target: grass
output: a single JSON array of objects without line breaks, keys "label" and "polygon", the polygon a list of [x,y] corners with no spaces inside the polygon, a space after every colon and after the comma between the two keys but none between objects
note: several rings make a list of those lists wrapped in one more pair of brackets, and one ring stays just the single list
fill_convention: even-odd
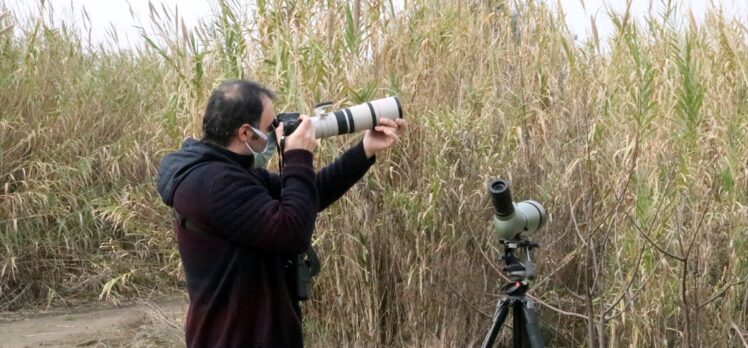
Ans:
[{"label": "grass", "polygon": [[[538,199],[551,214],[551,222],[534,237],[543,247],[537,252],[538,276],[532,285],[549,346],[738,346],[745,343],[748,320],[748,247],[748,34],[744,24],[710,12],[703,24],[682,20],[672,6],[644,23],[636,23],[625,13],[611,15],[617,31],[605,42],[575,43],[560,16],[538,1],[515,7],[500,1],[459,5],[443,1],[413,1],[397,13],[387,1],[352,2],[262,1],[253,9],[228,0],[219,2],[218,12],[196,30],[187,33],[176,14],[154,7],[151,16],[155,28],[136,51],[96,48],[70,30],[16,18],[13,13],[0,17],[0,175],[2,182],[0,213],[0,309],[55,306],[96,299],[111,301],[185,288],[167,211],[153,189],[155,169],[160,157],[178,147],[184,136],[199,136],[201,110],[210,90],[222,79],[242,77],[258,80],[278,90],[278,110],[304,110],[324,99],[344,106],[392,94],[400,95],[411,129],[396,148],[381,156],[367,177],[320,217],[314,242],[322,256],[323,272],[315,282],[313,301],[305,304],[305,333],[311,346],[462,346],[480,343],[502,283],[485,184],[495,177],[510,178],[515,199]],[[347,136],[326,140],[317,150],[317,166],[328,162],[358,138]]]}]

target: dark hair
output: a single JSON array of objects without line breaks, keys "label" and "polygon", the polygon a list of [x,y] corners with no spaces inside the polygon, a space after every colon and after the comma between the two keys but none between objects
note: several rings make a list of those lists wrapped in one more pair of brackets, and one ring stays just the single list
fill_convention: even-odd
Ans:
[{"label": "dark hair", "polygon": [[271,99],[275,98],[274,93],[265,87],[253,81],[241,80],[230,80],[222,83],[214,90],[208,101],[203,118],[203,140],[209,141],[222,146],[227,146],[235,131],[243,124],[247,123],[257,128],[264,108],[262,95],[264,95]]}]

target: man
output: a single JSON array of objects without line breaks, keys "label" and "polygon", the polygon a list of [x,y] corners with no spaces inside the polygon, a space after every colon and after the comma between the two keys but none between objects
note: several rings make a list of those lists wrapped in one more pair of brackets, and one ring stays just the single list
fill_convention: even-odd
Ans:
[{"label": "man", "polygon": [[[186,342],[188,347],[303,347],[300,309],[292,282],[289,278],[288,262],[309,248],[317,214],[339,198],[362,177],[375,160],[376,154],[394,145],[406,124],[404,120],[381,119],[375,129],[366,131],[362,141],[344,153],[335,161],[315,174],[313,167],[313,152],[316,142],[310,118],[302,114],[300,126],[284,140],[283,170],[280,175],[254,166],[254,157],[267,149],[275,113],[272,92],[256,83],[249,81],[229,81],[220,85],[212,94],[205,110],[203,122],[204,139],[187,139],[180,150],[162,158],[158,175],[158,190],[164,202],[176,211],[181,221],[175,227],[180,255],[185,272],[190,303],[186,321]],[[276,138],[281,139],[283,133],[282,125],[275,129]]]}]

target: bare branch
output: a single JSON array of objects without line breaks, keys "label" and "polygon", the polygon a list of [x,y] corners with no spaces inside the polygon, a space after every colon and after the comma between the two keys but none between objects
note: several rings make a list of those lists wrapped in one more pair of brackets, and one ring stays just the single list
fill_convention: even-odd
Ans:
[{"label": "bare branch", "polygon": [[479,308],[465,297],[462,293],[456,290],[452,284],[452,283],[447,281],[446,283],[449,290],[449,291],[458,296],[461,300],[467,304],[475,311],[487,318],[491,318],[493,316],[489,313],[485,312]]},{"label": "bare branch", "polygon": [[706,215],[710,212],[713,205],[714,204],[707,204],[705,208],[700,217],[699,222],[695,231],[694,232],[685,256],[687,258],[689,257],[695,243],[696,238],[703,225],[704,219]]},{"label": "bare branch", "polygon": [[603,315],[607,315],[621,301],[625,295],[629,290],[633,282],[637,275],[643,258],[643,254],[646,247],[642,246],[638,256],[636,266],[633,274],[626,285],[621,291],[617,298],[609,306],[603,313]]},{"label": "bare branch", "polygon": [[581,253],[582,247],[579,247],[565,257],[559,266],[555,269],[549,273],[544,276],[543,279],[535,283],[536,287],[541,285],[548,281],[551,277],[563,268],[574,259],[577,255]]},{"label": "bare branch", "polygon": [[645,284],[636,290],[632,297],[626,302],[623,309],[614,314],[605,318],[609,321],[617,317],[622,315],[625,311],[635,300],[647,286],[646,284],[648,284],[650,279],[656,274],[655,271],[660,264],[664,258],[664,256],[661,256],[657,263],[650,274],[646,278],[642,283]]},{"label": "bare branch", "polygon": [[[588,243],[582,235],[578,224],[576,220],[576,216],[575,211],[576,204],[571,204],[571,199],[569,196],[569,201],[571,208],[570,217],[573,223],[575,232],[576,232],[577,236],[582,244],[586,247],[588,247]],[[566,192],[570,192],[572,191],[568,191]]]},{"label": "bare branch", "polygon": [[583,319],[588,322],[589,318],[586,316],[575,312],[571,312],[563,310],[541,300],[533,295],[527,294],[526,296],[529,298],[533,299],[535,301],[539,304],[544,306],[560,314],[564,315],[571,316]]},{"label": "bare branch", "polygon": [[480,248],[478,248],[482,255],[486,260],[490,266],[494,269],[496,273],[500,275],[504,280],[509,281],[509,280],[497,266],[491,258]]},{"label": "bare branch", "polygon": [[685,260],[681,257],[673,254],[665,250],[652,240],[648,234],[644,231],[641,228],[628,213],[625,213],[626,216],[630,221],[635,228],[645,239],[648,242],[656,249],[663,254],[673,259],[683,262]]},{"label": "bare branch", "polygon": [[696,307],[697,310],[713,302],[720,297],[721,297],[732,287],[736,285],[739,285],[748,281],[748,278],[745,279],[733,282],[728,284],[723,288],[707,300],[700,304]]},{"label": "bare branch", "polygon": [[743,344],[744,347],[748,348],[748,342],[744,336],[741,330],[734,321],[731,321],[731,326],[733,330],[735,330],[738,336],[741,340]]}]

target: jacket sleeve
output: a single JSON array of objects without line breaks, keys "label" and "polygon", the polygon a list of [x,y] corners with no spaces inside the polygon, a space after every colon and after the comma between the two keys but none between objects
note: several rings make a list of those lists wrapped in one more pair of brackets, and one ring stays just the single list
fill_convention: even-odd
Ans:
[{"label": "jacket sleeve", "polygon": [[293,150],[286,154],[283,174],[278,178],[281,187],[279,198],[275,199],[271,194],[273,188],[253,179],[240,171],[230,172],[217,178],[213,183],[210,190],[209,205],[211,224],[223,235],[230,240],[249,248],[287,254],[298,254],[307,250],[311,243],[311,238],[318,210],[319,200],[312,163],[312,153],[304,150]]},{"label": "jacket sleeve", "polygon": [[[368,170],[375,162],[375,157],[368,159],[365,154],[363,147],[363,142],[359,143],[345,152],[331,164],[321,169],[317,174],[315,179],[317,189],[319,193],[319,211],[323,210],[336,201],[356,183],[363,177]],[[267,183],[271,193],[280,188],[280,176],[273,173],[265,172]]]},{"label": "jacket sleeve", "polygon": [[316,180],[316,185],[320,195],[319,202],[319,211],[323,210],[336,201],[352,187],[357,182],[363,177],[368,170],[375,162],[375,156],[370,159],[366,157],[363,146],[363,142],[360,142],[345,152],[331,164],[323,168],[317,173]]},{"label": "jacket sleeve", "polygon": [[[370,159],[366,157],[363,147],[363,141],[359,143],[345,152],[331,164],[321,169],[317,174],[315,179],[317,189],[319,193],[319,211],[323,210],[336,201],[356,183],[363,177],[368,170],[376,161],[375,156]],[[275,194],[280,191],[281,181],[281,177],[277,174],[264,171],[263,174],[271,194]]]}]

